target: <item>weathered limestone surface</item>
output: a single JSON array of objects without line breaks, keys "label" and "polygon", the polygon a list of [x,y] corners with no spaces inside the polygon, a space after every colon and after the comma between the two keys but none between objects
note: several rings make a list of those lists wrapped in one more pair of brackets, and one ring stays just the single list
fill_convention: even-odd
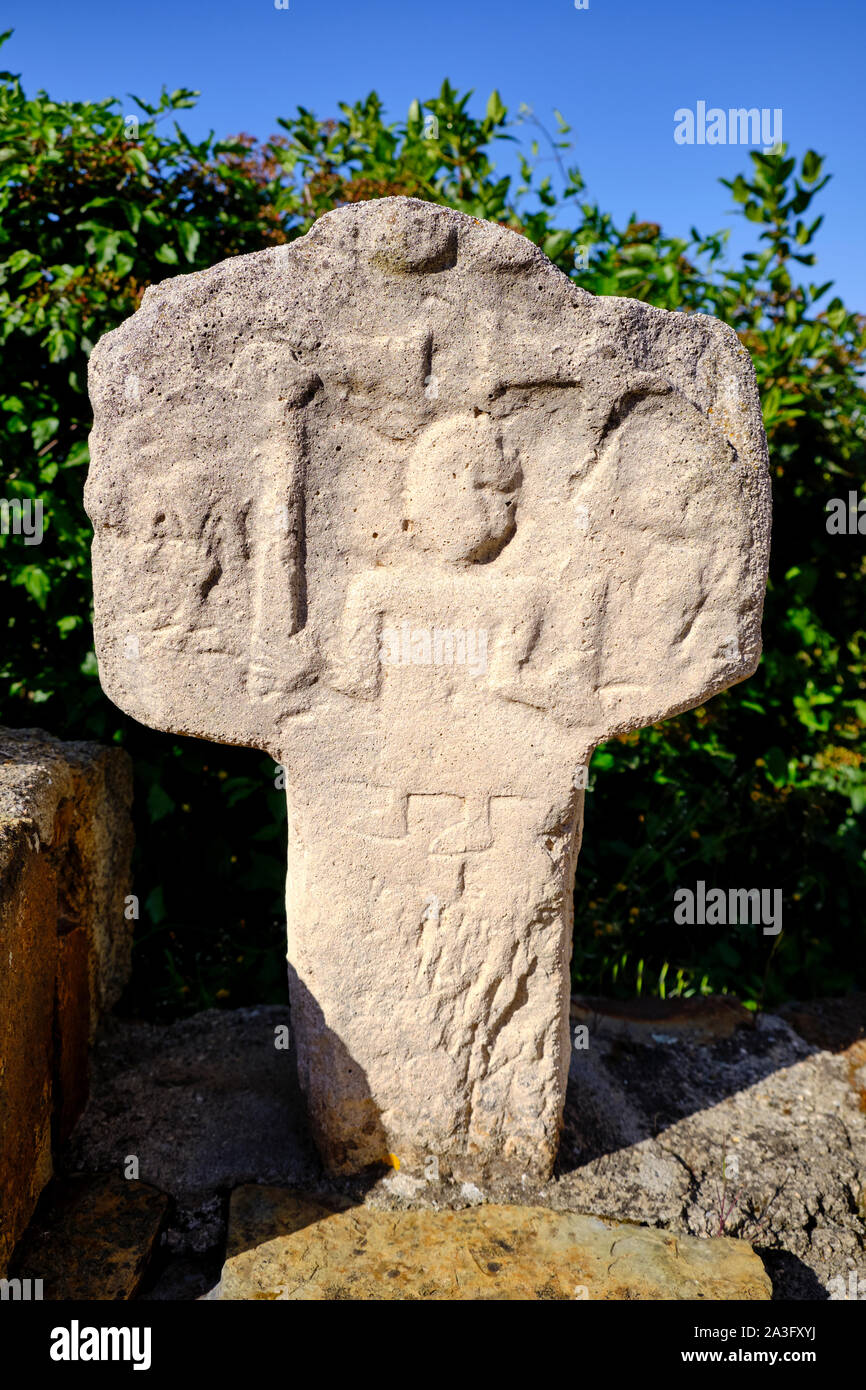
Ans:
[{"label": "weathered limestone surface", "polygon": [[[556,1177],[543,1183],[520,1176],[470,1186],[383,1168],[380,1175],[326,1176],[306,1142],[301,1103],[291,1079],[291,1054],[273,1047],[276,1032],[288,1022],[288,1010],[277,1006],[207,1012],[165,1025],[109,1017],[96,1043],[89,1104],[59,1162],[68,1173],[122,1171],[126,1154],[138,1155],[141,1179],[169,1194],[174,1201],[162,1252],[167,1262],[147,1296],[155,1299],[196,1298],[218,1283],[225,1253],[225,1192],[251,1182],[341,1198],[379,1210],[458,1209],[483,1202],[542,1207],[658,1226],[678,1236],[737,1236],[755,1246],[773,1282],[775,1299],[832,1299],[866,1263],[866,995],[804,1006],[793,1012],[810,1043],[777,1015],[749,1016],[730,1032],[735,1006],[711,1000],[665,1001],[654,1020],[632,1018],[625,1032],[620,1002],[592,1000],[589,1048],[573,1050]],[[586,1001],[574,1001],[580,1022]],[[730,1176],[723,1197],[726,1160]]]},{"label": "weathered limestone surface", "polygon": [[103,688],[124,710],[153,727],[266,749],[286,770],[289,803],[288,956],[298,1067],[318,1144],[331,1168],[348,1173],[394,1152],[407,1172],[421,1172],[430,1156],[456,1177],[549,1172],[556,1150],[569,1060],[568,985],[572,887],[581,829],[585,768],[598,741],[697,704],[756,669],[771,510],[764,436],[751,362],[733,332],[719,322],[581,292],[521,235],[436,206],[398,197],[332,211],[301,240],[150,287],[137,314],[98,343],[90,362],[95,418],[86,504],[93,523],[97,651]]},{"label": "weathered limestone surface", "polygon": [[594,1217],[523,1206],[485,1206],[456,1211],[376,1211],[273,1188],[246,1186],[232,1193],[227,1255],[218,1295],[220,1299],[310,1301],[342,1299],[389,1301],[583,1300],[770,1299],[773,1288],[760,1260],[746,1243],[731,1239],[703,1240],[635,1226],[608,1224]]},{"label": "weathered limestone surface", "polygon": [[115,1002],[129,973],[132,923],[124,917],[124,897],[128,893],[131,852],[131,764],[124,751],[91,743],[64,743],[34,729],[14,731],[0,727],[0,1275],[52,1171],[52,1143],[63,1143],[87,1099],[88,1047],[100,1015]]}]

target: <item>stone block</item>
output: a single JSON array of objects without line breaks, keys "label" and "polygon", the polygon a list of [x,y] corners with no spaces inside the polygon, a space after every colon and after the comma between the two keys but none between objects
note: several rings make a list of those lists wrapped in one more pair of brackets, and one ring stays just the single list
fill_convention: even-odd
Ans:
[{"label": "stone block", "polygon": [[20,1279],[42,1280],[44,1299],[53,1301],[130,1300],[136,1295],[154,1252],[171,1202],[165,1195],[146,1183],[125,1179],[115,1174],[72,1178],[52,1184],[44,1194],[36,1216],[15,1254],[14,1275]]},{"label": "stone block", "polygon": [[221,1300],[362,1301],[571,1301],[717,1299],[769,1301],[773,1288],[759,1258],[747,1243],[725,1237],[704,1240],[568,1212],[555,1212],[536,1207],[486,1205],[457,1211],[382,1211],[279,1189],[245,1186],[232,1194],[227,1253],[218,1295]]},{"label": "stone block", "polygon": [[117,1000],[130,970],[133,921],[125,916],[132,848],[130,760],[122,750],[89,743],[62,742],[38,730],[0,730],[0,1183],[0,1274],[5,1266],[52,1170],[51,1147],[65,1141],[86,1101],[88,1049],[101,1014]]}]

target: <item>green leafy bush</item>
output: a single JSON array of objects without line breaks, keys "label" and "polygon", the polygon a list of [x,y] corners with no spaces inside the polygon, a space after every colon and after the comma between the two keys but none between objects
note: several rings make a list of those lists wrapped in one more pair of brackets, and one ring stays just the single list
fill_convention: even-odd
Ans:
[{"label": "green leafy bush", "polygon": [[[812,202],[826,180],[819,155],[752,154],[752,172],[728,183],[735,205],[755,226],[757,249],[732,266],[726,258],[726,234],[673,236],[634,216],[624,228],[587,199],[579,170],[566,165],[569,129],[560,114],[550,134],[527,107],[510,116],[494,91],[480,120],[446,81],[436,98],[412,105],[404,124],[388,124],[376,93],[323,121],[301,107],[264,145],[247,136],[193,142],[173,119],[197,94],[182,89],[126,114],[118,102],[57,103],[41,92],[28,100],[14,74],[0,73],[0,299],[3,345],[0,385],[0,496],[44,501],[45,537],[39,548],[0,534],[0,720],[14,727],[38,725],[62,736],[121,741],[136,760],[137,891],[143,901],[130,1006],[151,1015],[283,997],[284,798],[269,760],[254,754],[160,735],[128,721],[100,692],[90,629],[89,526],[82,507],[90,414],[85,385],[87,356],[98,338],[134,311],[148,283],[303,235],[317,216],[337,204],[402,193],[440,202],[520,230],[593,293],[627,295],[673,310],[714,313],[733,325],[752,354],[761,387],[775,486],[775,534],[762,666],[754,679],[684,716],[604,746],[594,760],[576,899],[574,981],[584,991],[676,993],[731,989],[750,1002],[843,989],[864,978],[864,853],[858,822],[866,803],[863,583],[864,539],[827,533],[825,504],[863,485],[864,321],[810,278],[820,217],[809,220]],[[672,894],[699,878],[718,886],[774,886],[784,890],[784,931],[775,939],[747,926],[725,932],[673,926]],[[491,154],[500,140],[518,141],[519,178],[498,173]]]}]

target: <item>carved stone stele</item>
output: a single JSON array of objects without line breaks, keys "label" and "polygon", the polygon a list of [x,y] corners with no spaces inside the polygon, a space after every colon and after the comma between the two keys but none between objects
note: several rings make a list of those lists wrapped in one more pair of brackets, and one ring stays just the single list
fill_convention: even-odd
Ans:
[{"label": "carved stone stele", "polygon": [[555,1157],[569,1058],[568,1014],[572,895],[589,758],[600,741],[687,709],[753,672],[758,661],[771,520],[766,445],[751,362],[733,331],[718,321],[582,292],[520,234],[415,199],[391,198],[334,210],[291,245],[244,256],[148,289],[138,313],[99,342],[90,361],[95,422],[86,503],[93,525],[97,655],[104,690],[123,710],[154,728],[267,750],[286,771],[288,794],[288,960],[298,1068],[318,1146],[334,1171],[354,1171],[394,1153],[406,1171],[464,1178],[548,1173]]}]

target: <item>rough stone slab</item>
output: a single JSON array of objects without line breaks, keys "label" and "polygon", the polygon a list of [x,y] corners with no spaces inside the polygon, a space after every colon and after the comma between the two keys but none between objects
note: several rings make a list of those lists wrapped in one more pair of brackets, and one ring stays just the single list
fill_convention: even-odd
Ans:
[{"label": "rough stone slab", "polygon": [[[274,1031],[288,1022],[287,1010],[275,1008],[211,1011],[172,1024],[152,1025],[109,1019],[95,1051],[90,1103],[62,1159],[71,1170],[119,1170],[126,1153],[140,1155],[142,1177],[176,1199],[167,1234],[168,1269],[154,1297],[177,1297],[179,1286],[201,1293],[218,1281],[225,1243],[224,1190],[249,1182],[331,1192],[378,1209],[457,1208],[485,1201],[587,1212],[608,1219],[644,1222],[680,1234],[703,1236],[717,1232],[723,1145],[739,1157],[739,1199],[723,1230],[759,1247],[778,1299],[825,1299],[836,1281],[866,1267],[866,1120],[856,1042],[842,1052],[817,1051],[778,1017],[767,1015],[720,1038],[675,1034],[663,1023],[633,1039],[591,1032],[589,1050],[574,1055],[557,1177],[545,1183],[502,1180],[477,1187],[417,1179],[391,1168],[378,1177],[327,1179],[304,1138],[301,1099],[288,1078],[289,1055],[273,1048]],[[839,1042],[866,1036],[866,1003],[846,1023]],[[824,1015],[836,1008],[825,1000]]]},{"label": "rough stone slab", "polygon": [[779,1009],[780,1013],[802,1037],[819,1048],[837,1053],[841,1052],[866,1039],[866,992],[852,992],[847,995],[831,999],[819,999],[802,1002],[793,1001]]},{"label": "rough stone slab", "polygon": [[660,1035],[663,1041],[672,1041],[681,1036],[696,1038],[728,1038],[738,1027],[754,1025],[754,1016],[736,1000],[723,996],[701,997],[670,1001],[648,998],[621,1001],[574,994],[571,1001],[570,1014],[572,1025],[585,1026],[609,1036],[622,1036],[650,1042]]},{"label": "rough stone slab", "polygon": [[38,729],[13,730],[0,727],[0,904],[8,902],[14,890],[15,846],[29,845],[32,852],[47,854],[57,877],[57,915],[62,932],[83,925],[89,937],[90,1038],[100,1017],[117,1002],[129,976],[134,921],[124,916],[125,898],[128,893],[133,837],[130,813],[132,798],[132,763],[124,750],[91,742],[63,742]]},{"label": "rough stone slab", "polygon": [[167,1196],[147,1184],[110,1175],[79,1177],[53,1183],[46,1189],[36,1216],[16,1251],[13,1272],[16,1278],[42,1279],[45,1300],[129,1300],[135,1296],[155,1250],[170,1204]]},{"label": "rough stone slab", "polygon": [[232,1194],[227,1255],[220,1286],[220,1299],[343,1300],[479,1300],[770,1299],[772,1286],[757,1255],[743,1242],[726,1239],[703,1241],[630,1225],[606,1223],[595,1218],[537,1208],[493,1205],[459,1211],[416,1211],[386,1212],[322,1202],[310,1195],[248,1185]]},{"label": "rough stone slab", "polygon": [[131,763],[124,751],[91,743],[63,743],[38,730],[0,730],[0,1275],[51,1173],[51,1146],[66,1139],[87,1098],[88,1046],[102,1012],[116,1000],[129,974],[132,924],[124,915],[131,856]]},{"label": "rough stone slab", "polygon": [[826,1298],[834,1280],[866,1267],[866,1116],[855,1063],[858,1043],[843,1052],[818,1051],[777,1016],[763,1015],[728,1036],[710,1040],[669,1033],[661,1023],[656,1038],[612,1036],[602,1028],[590,1031],[589,1048],[573,1053],[560,1161],[559,1199],[606,1217],[649,1221],[675,1231],[700,1235],[721,1231],[743,1237],[760,1249],[775,1284],[790,1298]]},{"label": "rough stone slab", "polygon": [[289,815],[287,906],[292,1015],[299,1071],[319,1149],[334,1172],[355,1173],[394,1154],[418,1176],[431,1160],[456,1178],[547,1177],[556,1155],[569,1059],[568,1006],[573,881],[581,833],[586,766],[598,742],[701,703],[756,670],[769,545],[770,499],[766,444],[752,363],[733,330],[708,316],[678,314],[582,291],[521,234],[417,199],[388,198],[330,211],[300,240],[149,287],[137,312],[95,346],[88,372],[95,417],[85,504],[92,521],[96,648],[103,689],[123,710],[154,728],[265,749],[286,769]]}]

